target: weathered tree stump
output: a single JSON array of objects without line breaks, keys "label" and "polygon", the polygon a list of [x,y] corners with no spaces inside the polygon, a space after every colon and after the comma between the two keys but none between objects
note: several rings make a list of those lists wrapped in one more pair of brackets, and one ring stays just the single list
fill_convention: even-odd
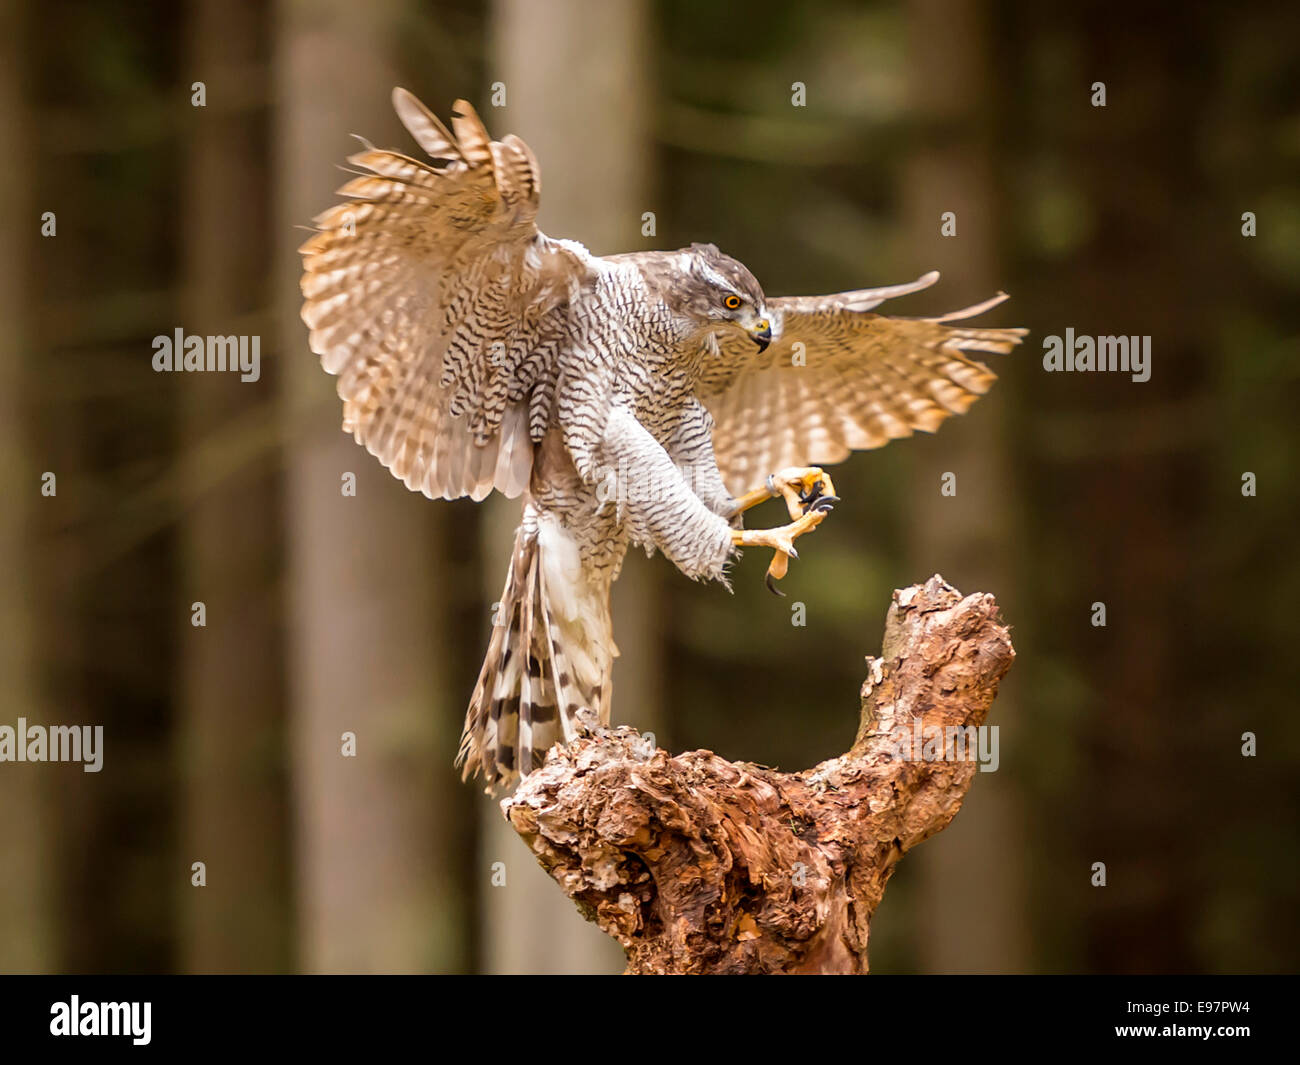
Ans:
[{"label": "weathered tree stump", "polygon": [[793,774],[723,759],[706,750],[671,756],[624,726],[553,749],[543,768],[528,776],[501,809],[545,869],[586,915],[626,948],[629,973],[866,973],[870,922],[894,867],[905,852],[945,827],[955,815],[978,767],[974,760],[925,760],[913,739],[982,724],[1015,652],[992,595],[962,596],[937,575],[924,584],[895,592],[887,618],[881,658],[868,657],[858,736],[848,753]]}]

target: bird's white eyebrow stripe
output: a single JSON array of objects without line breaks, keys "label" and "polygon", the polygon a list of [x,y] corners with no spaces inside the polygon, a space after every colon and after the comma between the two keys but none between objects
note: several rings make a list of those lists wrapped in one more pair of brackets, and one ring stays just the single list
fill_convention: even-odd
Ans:
[{"label": "bird's white eyebrow stripe", "polygon": [[733,284],[711,267],[706,264],[701,264],[705,279],[709,281],[718,287],[737,294],[740,294]]}]

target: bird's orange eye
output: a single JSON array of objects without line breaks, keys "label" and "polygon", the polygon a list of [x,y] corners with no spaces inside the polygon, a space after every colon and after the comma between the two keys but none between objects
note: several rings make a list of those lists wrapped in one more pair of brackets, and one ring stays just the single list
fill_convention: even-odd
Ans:
[{"label": "bird's orange eye", "polygon": [[737,310],[741,305],[741,301],[740,297],[734,294],[731,294],[726,296],[723,302],[725,307],[730,310]]}]

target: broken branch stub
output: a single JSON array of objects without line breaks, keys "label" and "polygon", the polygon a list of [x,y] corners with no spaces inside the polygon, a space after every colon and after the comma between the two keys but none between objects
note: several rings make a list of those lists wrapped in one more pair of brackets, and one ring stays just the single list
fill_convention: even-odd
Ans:
[{"label": "broken branch stub", "polygon": [[[800,772],[787,772],[726,760],[706,750],[671,756],[624,726],[553,748],[543,768],[524,778],[515,794],[501,803],[503,812],[549,874],[589,918],[625,946],[629,973],[866,973],[870,922],[895,865],[906,851],[946,826],[956,813],[977,769],[970,746],[1015,655],[992,595],[963,596],[936,575],[924,584],[896,591],[887,617],[881,658],[868,658],[857,739],[847,753]],[[915,741],[937,737],[964,738],[965,747],[928,746]]]}]

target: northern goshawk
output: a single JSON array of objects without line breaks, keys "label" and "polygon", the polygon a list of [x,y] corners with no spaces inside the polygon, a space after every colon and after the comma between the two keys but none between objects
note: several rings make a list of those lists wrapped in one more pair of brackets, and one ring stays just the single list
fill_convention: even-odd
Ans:
[{"label": "northern goshawk", "polygon": [[[429,161],[367,146],[348,160],[362,172],[338,191],[349,199],[316,217],[317,233],[303,245],[302,317],[325,370],[337,375],[345,428],[410,488],[435,498],[524,496],[523,514],[487,654],[470,702],[458,759],[466,775],[481,770],[492,789],[536,768],[550,745],[609,721],[613,657],[609,596],[629,543],[660,550],[689,578],[723,580],[726,563],[740,545],[775,549],[767,579],[783,577],[797,537],[817,526],[836,497],[822,466],[938,424],[969,407],[996,376],[965,352],[1008,352],[1025,332],[958,324],[998,304],[1005,296],[935,318],[890,318],[872,312],[883,300],[924,289],[939,279],[935,271],[911,283],[823,296],[767,298],[748,268],[709,245],[598,257],[576,242],[549,238],[535,227],[540,188],[538,165],[528,147],[514,135],[493,142],[469,103],[454,104],[451,132],[409,92],[396,88],[392,103]],[[746,508],[779,495],[787,502],[792,522],[774,530],[743,530],[740,519]]]}]

